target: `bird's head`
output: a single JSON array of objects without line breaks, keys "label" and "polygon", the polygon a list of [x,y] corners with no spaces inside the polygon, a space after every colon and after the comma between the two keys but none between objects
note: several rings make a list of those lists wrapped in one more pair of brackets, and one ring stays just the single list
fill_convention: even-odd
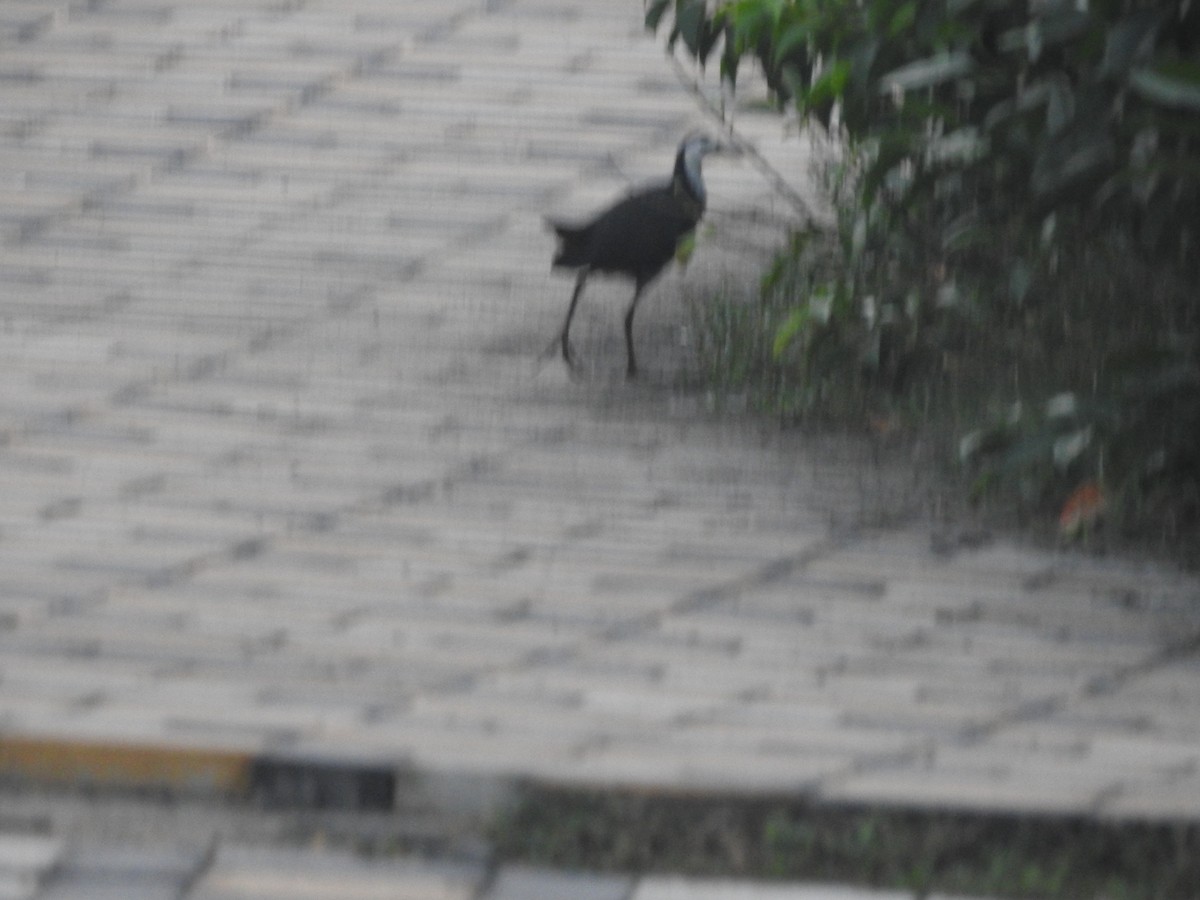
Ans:
[{"label": "bird's head", "polygon": [[679,147],[675,170],[676,184],[681,178],[690,193],[703,205],[706,194],[701,172],[702,161],[705,156],[724,151],[724,146],[705,132],[693,132],[684,138]]},{"label": "bird's head", "polygon": [[722,152],[725,148],[720,142],[705,132],[696,131],[689,134],[682,140],[679,149],[679,153],[684,159],[693,160],[698,164],[703,157],[709,154]]}]

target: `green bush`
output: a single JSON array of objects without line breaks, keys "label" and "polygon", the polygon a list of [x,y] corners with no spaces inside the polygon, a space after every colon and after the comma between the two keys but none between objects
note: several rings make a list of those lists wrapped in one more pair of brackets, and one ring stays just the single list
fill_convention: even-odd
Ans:
[{"label": "green bush", "polygon": [[1074,207],[1133,225],[1142,244],[1196,268],[1200,173],[1200,12],[1190,0],[1160,0],[1156,3],[1045,1],[1024,5],[1001,0],[729,0],[713,7],[705,0],[651,0],[646,24],[657,29],[669,9],[675,12],[668,43],[681,42],[702,65],[719,49],[722,76],[735,84],[740,63],[747,55],[758,61],[778,102],[793,104],[802,116],[837,128],[869,158],[860,188],[863,205],[870,206],[886,188],[888,208],[901,215],[913,205],[931,206],[949,250],[983,240],[1011,213],[1036,221],[1055,211]]},{"label": "green bush", "polygon": [[[843,193],[832,263],[815,276],[810,254],[788,253],[766,280],[764,302],[772,305],[771,364],[786,372],[772,380],[790,385],[787,405],[801,414],[822,410],[832,381],[861,390],[861,408],[888,402],[910,412],[934,394],[962,410],[985,411],[963,421],[962,462],[976,469],[975,491],[1016,483],[1023,498],[1052,509],[1081,484],[1102,485],[1112,511],[1153,511],[1156,496],[1169,497],[1174,529],[1200,516],[1200,6],[1187,0],[1011,3],[1006,0],[725,0],[650,0],[645,21],[703,65],[719,59],[721,76],[733,85],[747,59],[762,69],[774,101],[835,136],[843,148],[839,173]],[[1044,414],[1055,396],[1072,398],[1069,413]],[[778,310],[780,286],[792,292]]]}]

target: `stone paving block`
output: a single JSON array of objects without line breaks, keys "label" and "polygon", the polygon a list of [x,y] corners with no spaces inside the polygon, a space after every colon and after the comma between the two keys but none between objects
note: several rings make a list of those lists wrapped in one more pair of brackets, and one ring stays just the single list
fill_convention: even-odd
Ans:
[{"label": "stone paving block", "polygon": [[[879,760],[902,759],[919,754],[925,747],[924,735],[898,730],[862,727],[840,718],[834,721],[821,721],[830,711],[819,710],[810,723],[797,716],[775,720],[737,716],[741,710],[736,706],[716,711],[708,721],[679,723],[674,740],[714,749],[723,748],[729,753],[742,752],[755,756],[770,756],[822,761],[839,760],[845,768],[869,768]],[[752,704],[751,710],[761,704]]]},{"label": "stone paving block", "polygon": [[0,899],[5,900],[32,900],[60,860],[63,850],[63,842],[54,835],[11,830],[0,830]]},{"label": "stone paving block", "polygon": [[734,881],[707,881],[670,877],[645,877],[640,880],[630,900],[911,900],[912,894],[908,892],[876,890],[835,885],[807,884],[774,884],[762,882]]},{"label": "stone paving block", "polygon": [[171,900],[182,895],[186,887],[207,862],[208,846],[186,848],[149,846],[136,848],[125,845],[88,845],[72,849],[38,895],[39,900],[87,900]]},{"label": "stone paving block", "polygon": [[[412,725],[402,721],[392,722],[385,719],[381,722],[369,721],[357,727],[343,730],[327,729],[320,734],[299,736],[284,748],[287,754],[344,760],[366,760],[394,766],[401,775],[412,772],[427,773],[427,778],[455,780],[465,775],[511,788],[514,779],[534,777],[555,779],[560,772],[569,771],[583,739],[569,729],[549,733],[500,730],[473,730],[463,727],[441,727],[435,724]],[[482,801],[477,806],[491,812],[501,811]]]},{"label": "stone paving block", "polygon": [[0,677],[10,698],[28,697],[46,701],[58,698],[66,707],[81,707],[94,702],[114,692],[130,689],[148,682],[152,665],[140,666],[106,660],[57,658],[50,660],[43,657],[12,652],[0,664]]},{"label": "stone paving block", "polygon": [[71,847],[63,862],[64,871],[91,872],[97,874],[131,872],[187,878],[205,866],[211,849],[207,843],[191,844],[158,844],[151,842],[144,845],[120,844],[110,845],[86,842]]},{"label": "stone paving block", "polygon": [[521,866],[506,865],[500,869],[480,900],[596,900],[628,900],[633,887],[633,879],[627,876],[554,871]]},{"label": "stone paving block", "polygon": [[189,900],[305,900],[385,900],[467,900],[474,897],[483,876],[482,867],[412,860],[374,861],[334,852],[221,847],[214,864],[188,894]]},{"label": "stone paving block", "polygon": [[1182,771],[1172,772],[1149,778],[1129,778],[1121,787],[1119,791],[1106,798],[1101,810],[1102,815],[1109,816],[1118,821],[1129,820],[1158,820],[1186,822],[1194,821],[1196,808],[1200,807],[1200,775],[1193,767]]},{"label": "stone paving block", "polygon": [[144,876],[137,873],[96,876],[93,872],[80,873],[64,873],[47,884],[37,896],[37,900],[177,900],[183,887],[178,879],[159,875]]},{"label": "stone paving block", "polygon": [[1083,727],[1063,720],[1069,717],[1061,716],[1046,722],[1035,722],[1011,728],[987,742],[986,749],[990,752],[1017,758],[1024,747],[1037,751],[1060,753],[1077,758],[1084,764],[1100,766],[1123,772],[1126,778],[1135,781],[1142,777],[1200,770],[1200,749],[1194,739],[1170,737],[1154,729],[1141,727],[1136,722],[1123,726],[1119,723]]},{"label": "stone paving block", "polygon": [[811,753],[776,747],[766,751],[751,747],[708,747],[692,742],[683,734],[642,729],[635,734],[598,729],[594,741],[563,761],[552,757],[539,766],[551,782],[561,781],[587,786],[615,783],[638,789],[652,790],[658,788],[706,793],[728,791],[749,797],[789,795],[802,796],[813,794],[824,781],[842,773],[848,762],[839,752]]},{"label": "stone paving block", "polygon": [[1029,770],[1019,765],[1008,767],[989,766],[967,758],[963,767],[900,768],[873,771],[822,784],[817,793],[826,802],[853,804],[867,803],[938,810],[1042,814],[1094,815],[1103,810],[1110,796],[1120,785],[1119,772],[1079,771],[1071,766],[1040,766]]},{"label": "stone paving block", "polygon": [[16,873],[0,873],[0,900],[34,900],[37,887],[29,882],[24,875]]}]

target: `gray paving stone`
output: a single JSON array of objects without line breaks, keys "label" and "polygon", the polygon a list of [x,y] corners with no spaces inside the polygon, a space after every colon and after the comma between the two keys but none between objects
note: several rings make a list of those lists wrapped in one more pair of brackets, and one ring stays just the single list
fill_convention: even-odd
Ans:
[{"label": "gray paving stone", "polygon": [[32,900],[49,877],[63,854],[63,841],[51,834],[5,829],[0,831],[0,897],[4,900]]},{"label": "gray paving stone", "polygon": [[105,900],[123,898],[130,900],[168,900],[181,896],[186,887],[207,862],[207,846],[200,846],[189,849],[173,847],[136,846],[120,844],[100,845],[90,844],[72,849],[38,895],[39,900]]},{"label": "gray paving stone", "polygon": [[909,892],[883,891],[834,885],[804,884],[799,885],[728,881],[707,881],[668,877],[648,877],[640,880],[631,900],[720,900],[909,900],[912,896]]},{"label": "gray paving stone", "polygon": [[633,879],[628,876],[565,872],[511,865],[502,867],[480,900],[562,900],[567,897],[573,900],[627,900],[633,888]]},{"label": "gray paving stone", "polygon": [[483,875],[482,867],[445,863],[413,861],[372,861],[330,851],[292,851],[277,849],[221,848],[212,868],[199,880],[188,894],[189,900],[273,900],[277,898],[311,898],[325,900],[353,900],[373,898],[403,900],[467,900],[475,895]]},{"label": "gray paving stone", "polygon": [[173,900],[178,897],[182,886],[176,879],[157,875],[143,876],[136,874],[95,876],[89,872],[78,876],[65,875],[51,882],[37,896],[37,900]]},{"label": "gray paving stone", "polygon": [[38,887],[31,882],[23,873],[11,873],[5,872],[0,874],[0,897],[4,900],[33,900]]}]

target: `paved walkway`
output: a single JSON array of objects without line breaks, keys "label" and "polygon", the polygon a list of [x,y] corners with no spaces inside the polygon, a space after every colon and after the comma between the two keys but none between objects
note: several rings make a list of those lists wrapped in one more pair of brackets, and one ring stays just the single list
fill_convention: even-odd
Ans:
[{"label": "paved walkway", "polygon": [[[349,819],[325,814],[302,820],[293,815],[243,811],[233,814],[220,803],[190,802],[169,806],[113,797],[102,803],[59,796],[27,796],[3,790],[0,817],[0,900],[369,900],[918,900],[910,892],[878,891],[825,884],[761,883],[643,875],[567,872],[517,865],[493,865],[485,846],[465,835],[455,836],[414,815],[355,815]],[[397,854],[395,846],[426,847],[421,853]]]},{"label": "paved walkway", "polygon": [[[640,23],[640,4],[578,0],[209,0],[184,4],[166,0],[4,0],[0,27],[0,770],[29,775],[241,787],[274,763],[272,790],[311,790],[304,766],[403,774],[432,793],[529,777],[555,783],[796,794],[827,800],[1194,820],[1200,803],[1200,586],[1159,570],[1031,552],[1002,542],[938,554],[922,525],[856,529],[863,513],[903,502],[904,485],[815,444],[705,417],[705,397],[671,387],[689,340],[685,300],[756,264],[734,239],[790,212],[744,161],[709,160],[713,228],[687,272],[663,278],[638,323],[649,378],[625,385],[619,319],[627,287],[597,284],[576,324],[582,381],[536,359],[559,325],[571,283],[550,275],[542,214],[587,212],[632,181],[665,174],[678,136],[703,121]],[[802,149],[772,117],[738,121],[785,170],[803,177]]]},{"label": "paved walkway", "polygon": [[66,848],[54,837],[0,838],[0,897],[4,900],[223,900],[918,900],[910,891],[877,891],[824,884],[770,884],[728,880],[699,880],[676,877],[567,872],[508,865],[493,871],[482,862],[410,857],[367,860],[351,851],[314,848],[249,848],[220,845],[116,847],[104,844]]}]

